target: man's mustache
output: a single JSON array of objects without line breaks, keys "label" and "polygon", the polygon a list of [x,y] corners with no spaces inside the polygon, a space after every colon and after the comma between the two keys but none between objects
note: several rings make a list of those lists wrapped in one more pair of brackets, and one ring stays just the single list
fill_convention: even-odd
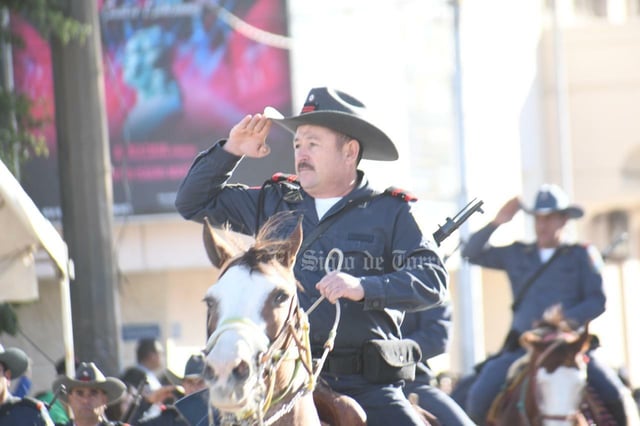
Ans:
[{"label": "man's mustache", "polygon": [[306,162],[302,161],[303,162],[298,163],[297,169],[299,171],[307,169],[313,171],[316,169],[310,164]]}]

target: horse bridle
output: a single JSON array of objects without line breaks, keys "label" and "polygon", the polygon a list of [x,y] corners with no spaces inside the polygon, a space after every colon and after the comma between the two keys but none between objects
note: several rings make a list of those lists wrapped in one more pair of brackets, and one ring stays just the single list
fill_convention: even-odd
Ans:
[{"label": "horse bridle", "polygon": [[[300,306],[298,297],[293,297],[289,309],[286,320],[281,329],[271,342],[253,321],[247,318],[230,318],[218,325],[207,341],[204,351],[205,356],[211,351],[222,334],[230,330],[239,330],[241,335],[244,328],[253,335],[257,334],[265,339],[261,342],[268,350],[260,354],[257,363],[260,367],[259,376],[268,379],[267,394],[265,399],[257,413],[249,410],[241,415],[239,419],[234,415],[229,415],[232,424],[249,424],[253,419],[257,419],[259,426],[269,426],[293,409],[294,405],[300,398],[313,391],[327,356],[332,349],[337,332],[338,324],[341,316],[340,303],[335,303],[336,313],[335,319],[327,340],[324,345],[324,351],[314,373],[309,334],[310,330],[308,315],[325,299],[322,295],[305,313]],[[274,397],[275,373],[282,362],[286,360],[291,340],[296,344],[297,352],[296,365],[288,385],[280,395]],[[292,399],[265,421],[264,416],[271,407],[284,400],[286,396],[292,393],[292,388],[301,364],[307,372],[307,380],[295,392]],[[325,262],[325,271],[331,271],[331,260],[334,256],[338,259],[335,270],[341,271],[344,257],[342,250],[334,247],[327,255]],[[212,424],[213,416],[211,406],[209,406],[209,417]]]},{"label": "horse bridle", "polygon": [[[309,334],[309,323],[300,306],[297,297],[293,297],[289,306],[289,310],[285,322],[274,338],[270,340],[254,322],[247,318],[229,318],[219,324],[209,338],[204,350],[205,356],[211,351],[223,333],[234,330],[241,334],[249,334],[254,338],[258,336],[264,339],[260,343],[268,349],[258,355],[255,364],[259,366],[258,373],[259,377],[266,381],[266,394],[258,412],[248,410],[239,416],[231,415],[230,421],[238,423],[237,421],[248,424],[256,419],[260,425],[268,426],[292,409],[294,402],[314,389],[316,383],[312,380],[313,374]],[[286,388],[278,395],[274,395],[276,372],[284,360],[292,360],[288,357],[292,340],[297,348],[296,365]],[[267,411],[276,404],[282,401],[295,391],[292,402],[282,407],[287,407],[286,411],[278,411],[268,419],[264,420]],[[296,390],[291,389],[300,370],[301,365],[306,370],[309,378]]]}]

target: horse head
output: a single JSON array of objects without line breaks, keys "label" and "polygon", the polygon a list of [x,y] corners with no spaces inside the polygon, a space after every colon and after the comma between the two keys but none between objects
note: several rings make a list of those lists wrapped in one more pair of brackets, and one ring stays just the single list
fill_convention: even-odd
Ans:
[{"label": "horse head", "polygon": [[589,349],[590,339],[587,326],[577,330],[565,319],[560,306],[554,306],[545,312],[543,320],[537,323],[534,329],[523,333],[520,339],[521,344],[527,349],[530,362],[529,397],[527,403],[529,418],[538,420],[535,424],[572,425],[581,424],[580,405],[587,383],[586,363],[584,354]]},{"label": "horse head", "polygon": [[[274,238],[281,230],[284,221],[283,217],[276,217],[265,224],[256,238],[255,243],[246,250],[235,248],[215,232],[206,220],[203,235],[207,253],[213,265],[221,269],[218,281],[208,289],[205,298],[208,307],[205,379],[208,385],[210,405],[214,407],[233,424],[263,423],[263,417],[273,417],[277,407],[282,408],[274,415],[279,416],[288,415],[298,400],[306,400],[313,388],[311,369],[311,358],[308,340],[308,324],[306,316],[298,305],[297,284],[293,271],[293,265],[302,240],[302,229],[299,222],[288,238]],[[317,416],[311,399],[312,416]]]}]

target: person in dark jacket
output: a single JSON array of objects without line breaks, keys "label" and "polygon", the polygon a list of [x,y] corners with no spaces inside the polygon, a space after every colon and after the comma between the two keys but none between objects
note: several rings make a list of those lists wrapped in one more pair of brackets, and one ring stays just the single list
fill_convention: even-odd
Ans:
[{"label": "person in dark jacket", "polygon": [[435,379],[432,371],[428,364],[428,360],[447,351],[452,322],[452,305],[448,302],[440,306],[423,311],[407,313],[401,327],[403,337],[416,341],[420,346],[422,354],[422,361],[417,365],[415,380],[405,383],[404,391],[407,396],[413,393],[418,397],[418,404],[436,417],[442,426],[475,426],[462,408],[448,395],[432,383]]},{"label": "person in dark jacket", "polygon": [[[415,424],[419,421],[402,391],[402,378],[378,380],[385,372],[372,370],[373,360],[363,358],[363,346],[377,344],[374,340],[393,341],[406,353],[412,354],[408,341],[400,341],[400,325],[405,311],[415,311],[439,305],[447,294],[448,275],[434,246],[420,230],[411,212],[409,201],[414,198],[401,190],[375,191],[369,184],[363,172],[357,169],[360,158],[390,162],[398,157],[395,146],[386,134],[363,117],[365,110],[362,103],[346,93],[324,87],[311,89],[300,115],[286,118],[271,109],[265,109],[265,114],[246,115],[231,129],[228,139],[222,140],[198,155],[178,190],[175,208],[187,219],[202,221],[206,217],[217,226],[229,225],[233,231],[254,235],[267,218],[279,212],[289,212],[301,219],[305,238],[293,269],[304,290],[299,292],[301,306],[306,310],[322,296],[331,303],[321,303],[310,315],[312,349],[315,357],[321,354],[335,315],[334,303],[340,303],[342,315],[333,350],[324,365],[322,377],[335,390],[355,398],[366,411],[370,425]],[[228,184],[231,174],[243,157],[264,158],[271,152],[266,140],[273,122],[294,133],[293,148],[297,177],[276,176],[260,188]],[[342,271],[325,270],[326,258],[335,247],[345,254]]]},{"label": "person in dark jacket", "polygon": [[[502,351],[484,364],[478,376],[468,391],[466,409],[470,416],[479,424],[483,424],[491,404],[498,393],[506,377],[509,366],[526,351],[519,346],[519,336],[532,327],[535,321],[541,320],[545,311],[553,305],[560,304],[565,317],[576,326],[582,326],[604,313],[606,300],[600,271],[603,261],[598,251],[594,246],[567,243],[563,232],[568,221],[583,216],[583,208],[570,204],[567,194],[557,185],[543,184],[537,192],[533,208],[527,209],[517,197],[508,200],[490,223],[472,235],[461,253],[472,264],[505,271],[509,278],[514,299],[511,329]],[[624,387],[614,372],[592,353],[588,366],[588,381],[599,393],[619,424],[626,424],[623,400]],[[534,216],[536,241],[532,243],[515,242],[507,246],[497,247],[488,244],[489,238],[498,227],[510,221],[520,209]]]},{"label": "person in dark jacket", "polygon": [[19,377],[27,370],[29,363],[29,359],[25,352],[17,348],[10,348],[6,349],[0,344],[0,426],[53,426],[53,422],[50,417],[47,408],[43,402],[26,396],[21,398],[12,395],[10,391],[10,385],[11,379],[15,379]]}]

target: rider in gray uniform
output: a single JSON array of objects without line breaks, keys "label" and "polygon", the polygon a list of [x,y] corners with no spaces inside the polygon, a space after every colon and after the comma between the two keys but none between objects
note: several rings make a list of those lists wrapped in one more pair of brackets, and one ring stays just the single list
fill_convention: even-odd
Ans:
[{"label": "rider in gray uniform", "polygon": [[[360,158],[376,160],[396,160],[397,152],[391,140],[379,129],[363,118],[364,106],[349,94],[326,88],[311,89],[300,115],[288,118],[269,118],[261,114],[246,116],[231,131],[228,139],[220,141],[197,157],[177,193],[176,207],[185,218],[200,221],[206,216],[217,226],[229,224],[233,230],[253,235],[267,218],[278,212],[291,212],[301,218],[304,236],[313,239],[302,246],[293,271],[305,290],[299,292],[300,304],[306,310],[322,295],[331,303],[321,303],[310,315],[312,349],[316,356],[321,354],[335,315],[334,303],[340,303],[342,315],[333,350],[325,363],[322,376],[335,390],[353,397],[364,407],[370,425],[415,424],[419,421],[402,392],[402,378],[377,380],[376,373],[365,366],[363,347],[375,339],[397,342],[400,346],[400,325],[405,311],[421,310],[440,304],[447,293],[448,275],[433,243],[426,239],[412,215],[409,203],[412,197],[403,191],[391,190],[381,193],[370,186],[363,172],[356,169]],[[265,143],[272,121],[295,133],[294,152],[297,180],[293,177],[276,178],[259,189],[226,183],[243,156],[263,158],[271,151]],[[343,271],[327,273],[324,268],[326,256],[335,247],[344,253]],[[313,237],[316,228],[322,231]],[[413,354],[404,347],[399,350]]]},{"label": "rider in gray uniform", "polygon": [[[505,271],[509,278],[514,299],[519,301],[514,308],[511,330],[502,352],[486,362],[469,391],[466,409],[470,416],[479,424],[483,424],[490,406],[505,380],[508,369],[512,362],[524,354],[524,349],[519,346],[518,339],[521,333],[530,329],[535,321],[542,319],[545,310],[555,304],[561,304],[565,316],[577,326],[593,320],[605,311],[605,297],[600,269],[603,261],[594,246],[566,243],[563,239],[563,230],[568,220],[581,217],[583,213],[582,208],[570,204],[567,196],[561,188],[555,185],[544,184],[538,191],[533,209],[523,209],[535,218],[536,241],[532,243],[515,242],[506,246],[498,247],[488,244],[489,238],[499,226],[510,221],[522,207],[518,197],[507,201],[492,221],[473,235],[463,249],[462,254],[473,264]],[[595,388],[619,424],[626,424],[622,399],[623,385],[615,373],[592,355],[588,367],[588,383]],[[550,262],[529,287],[525,289],[526,283],[545,262]]]}]

